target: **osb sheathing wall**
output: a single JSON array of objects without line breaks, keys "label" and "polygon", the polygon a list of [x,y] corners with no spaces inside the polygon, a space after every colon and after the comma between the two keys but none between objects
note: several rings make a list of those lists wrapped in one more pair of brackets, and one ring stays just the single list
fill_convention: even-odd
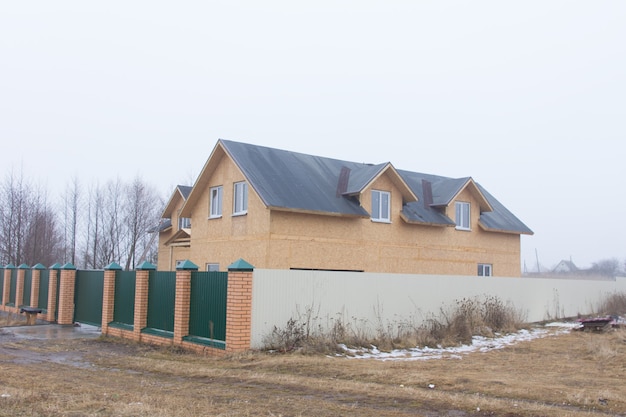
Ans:
[{"label": "osb sheathing wall", "polygon": [[[463,275],[477,275],[477,263],[492,264],[495,276],[520,276],[520,235],[484,231],[478,224],[480,211],[478,197],[474,188],[470,186],[458,195],[456,200],[471,203],[471,231],[460,231],[450,227],[408,224],[399,217],[403,199],[401,191],[393,182],[391,173],[384,174],[373,182],[360,196],[361,205],[369,212],[371,208],[371,189],[391,192],[391,223],[374,222],[367,218],[355,218],[268,210],[253,189],[249,185],[248,212],[245,216],[233,216],[233,183],[244,180],[244,176],[228,156],[223,156],[212,173],[207,185],[193,210],[191,249],[187,252],[174,248],[174,260],[188,258],[204,270],[207,263],[218,263],[221,270],[237,259],[242,258],[258,268],[282,269],[299,268],[346,270],[360,270],[375,272]],[[209,220],[209,188],[223,185],[222,218]],[[453,201],[445,213],[452,219],[456,215]],[[160,252],[160,257],[170,249]]]}]

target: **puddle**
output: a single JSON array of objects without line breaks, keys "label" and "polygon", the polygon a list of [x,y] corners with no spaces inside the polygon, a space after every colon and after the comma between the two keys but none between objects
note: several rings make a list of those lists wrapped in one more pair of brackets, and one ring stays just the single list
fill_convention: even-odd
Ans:
[{"label": "puddle", "polygon": [[44,325],[23,326],[13,327],[3,327],[0,336],[13,336],[17,339],[32,339],[36,340],[59,339],[75,339],[96,338],[101,335],[101,330],[99,327],[83,324],[76,326],[67,326],[55,324],[48,324]]}]

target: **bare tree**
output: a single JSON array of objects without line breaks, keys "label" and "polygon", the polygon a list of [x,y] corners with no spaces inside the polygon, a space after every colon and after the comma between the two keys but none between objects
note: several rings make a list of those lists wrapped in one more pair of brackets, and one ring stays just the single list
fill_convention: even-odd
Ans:
[{"label": "bare tree", "polygon": [[158,218],[158,211],[160,207],[158,195],[154,189],[143,182],[142,178],[136,177],[131,184],[127,187],[125,213],[125,225],[127,229],[127,245],[125,269],[134,269],[141,253],[145,252],[146,246],[150,241],[148,230],[153,227]]},{"label": "bare tree", "polygon": [[77,176],[74,176],[71,181],[67,186],[65,191],[63,200],[64,204],[64,261],[69,261],[76,266],[77,240],[79,215],[80,211],[81,189],[79,181]]},{"label": "bare tree", "polygon": [[592,268],[591,266],[590,271],[602,276],[613,277],[616,275],[619,270],[619,261],[615,257],[610,259],[605,259],[592,263]]}]

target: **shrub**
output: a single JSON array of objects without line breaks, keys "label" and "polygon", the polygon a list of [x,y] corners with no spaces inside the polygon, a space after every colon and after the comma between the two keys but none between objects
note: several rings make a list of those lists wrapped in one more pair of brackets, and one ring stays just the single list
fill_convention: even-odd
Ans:
[{"label": "shrub", "polygon": [[626,293],[622,292],[616,292],[607,296],[600,304],[598,310],[600,314],[615,315],[619,315],[626,314]]},{"label": "shrub", "polygon": [[524,315],[512,305],[492,296],[486,296],[482,298],[465,298],[457,301],[453,307],[441,307],[438,315],[431,314],[418,324],[412,319],[384,323],[380,313],[375,331],[371,332],[367,322],[353,318],[352,322],[345,321],[340,313],[330,326],[324,327],[316,324],[317,318],[311,316],[311,309],[297,319],[291,318],[283,328],[274,327],[271,333],[264,339],[265,349],[283,352],[297,350],[303,353],[322,353],[327,354],[339,351],[338,344],[344,344],[350,347],[360,348],[373,345],[384,351],[398,348],[448,346],[471,343],[473,337],[477,335],[491,337],[495,333],[515,331],[523,327]]}]

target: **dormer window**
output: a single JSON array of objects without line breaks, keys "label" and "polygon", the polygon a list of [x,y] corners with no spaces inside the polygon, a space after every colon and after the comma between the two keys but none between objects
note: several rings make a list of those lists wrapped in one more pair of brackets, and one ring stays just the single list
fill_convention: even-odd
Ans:
[{"label": "dormer window", "polygon": [[390,192],[376,190],[372,190],[371,194],[372,200],[371,220],[377,222],[390,222]]},{"label": "dormer window", "polygon": [[464,230],[468,231],[472,229],[470,229],[470,203],[466,202],[455,202],[456,222],[456,230]]}]

